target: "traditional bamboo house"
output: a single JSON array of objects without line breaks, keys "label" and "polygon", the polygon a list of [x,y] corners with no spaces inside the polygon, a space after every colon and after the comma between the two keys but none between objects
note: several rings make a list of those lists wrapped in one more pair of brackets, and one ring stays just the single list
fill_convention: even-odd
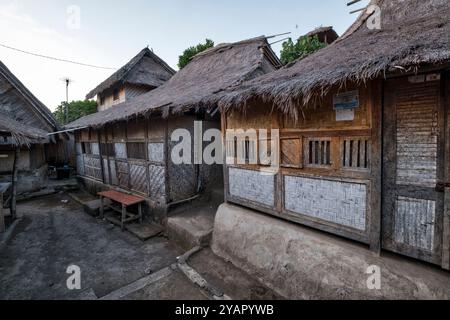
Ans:
[{"label": "traditional bamboo house", "polygon": [[[11,180],[11,173],[13,169],[13,164],[17,162],[20,178],[20,183],[17,188],[18,193],[35,191],[45,187],[47,179],[47,165],[48,159],[46,155],[46,150],[49,145],[58,143],[61,139],[58,135],[49,138],[46,134],[55,132],[59,130],[59,126],[48,108],[40,102],[11,72],[4,64],[0,62],[0,118],[2,127],[2,131],[9,133],[9,137],[4,136],[0,141],[0,182]],[[20,146],[18,158],[15,155],[16,146]],[[31,138],[37,139],[26,139],[26,137]]]},{"label": "traditional bamboo house", "polygon": [[102,111],[111,107],[148,92],[160,86],[172,77],[176,73],[171,67],[148,48],[144,48],[141,52],[132,59],[124,66],[86,95],[87,100],[97,97],[98,107],[98,111]]},{"label": "traditional bamboo house", "polygon": [[[19,169],[25,170],[29,167],[25,162],[31,160],[31,150],[36,150],[37,146],[42,145],[48,142],[48,133],[40,129],[25,125],[6,116],[0,114],[0,167],[3,174],[5,170],[10,170],[8,173],[11,178],[7,180],[0,180],[0,186],[4,186],[3,190],[0,195],[0,233],[5,231],[5,224],[3,212],[4,206],[9,205],[13,220],[16,216],[16,195],[23,187],[18,184],[22,184],[22,180],[18,180]],[[10,202],[5,199],[3,192],[7,192],[10,196]],[[28,153],[28,157],[24,155]]]},{"label": "traditional bamboo house", "polygon": [[[287,67],[243,84],[224,95],[220,103],[223,110],[224,129],[279,129],[280,169],[276,175],[262,175],[263,164],[228,165],[225,169],[227,202],[242,205],[281,218],[367,244],[377,253],[381,248],[449,268],[450,242],[450,129],[449,124],[450,8],[447,0],[418,1],[414,0],[380,0],[370,2],[378,10],[363,13],[347,32],[331,45]],[[227,154],[236,147],[228,143]],[[377,19],[381,19],[381,28],[376,30]]]},{"label": "traditional bamboo house", "polygon": [[[276,69],[281,64],[271,49],[265,36],[235,43],[219,45],[195,56],[190,63],[167,82],[155,90],[101,112],[79,119],[66,127],[75,131],[78,157],[78,174],[83,183],[93,191],[106,188],[114,188],[145,196],[154,213],[165,213],[168,207],[197,195],[200,191],[211,189],[215,183],[223,190],[223,174],[221,165],[211,166],[191,163],[179,165],[174,164],[170,157],[177,143],[170,138],[177,129],[187,129],[194,139],[195,133],[194,121],[202,121],[203,130],[213,128],[220,129],[220,114],[216,105],[217,98],[227,88]],[[164,216],[158,215],[157,219],[162,220]],[[198,133],[202,139],[203,132]],[[194,145],[194,140],[188,143]]]}]

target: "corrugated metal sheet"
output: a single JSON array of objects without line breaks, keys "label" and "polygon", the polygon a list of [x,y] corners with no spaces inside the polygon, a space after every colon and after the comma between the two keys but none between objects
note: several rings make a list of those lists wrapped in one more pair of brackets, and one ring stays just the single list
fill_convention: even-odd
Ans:
[{"label": "corrugated metal sheet", "polygon": [[396,242],[431,251],[434,249],[434,241],[436,217],[436,202],[428,200],[418,199],[403,197],[398,197],[396,202],[395,223],[395,240]]},{"label": "corrugated metal sheet", "polygon": [[419,90],[415,87],[399,90],[396,103],[397,113],[397,185],[411,185],[427,187],[435,187],[437,180],[437,160],[438,138],[438,116],[439,92],[437,86],[420,88]]}]

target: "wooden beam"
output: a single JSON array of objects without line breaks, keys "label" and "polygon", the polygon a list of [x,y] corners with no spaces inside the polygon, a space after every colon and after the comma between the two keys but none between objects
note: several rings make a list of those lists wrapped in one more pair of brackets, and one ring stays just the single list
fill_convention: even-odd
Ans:
[{"label": "wooden beam", "polygon": [[3,209],[3,194],[0,193],[0,233],[4,233],[6,228],[5,225]]},{"label": "wooden beam", "polygon": [[18,173],[18,165],[20,154],[20,146],[16,146],[15,149],[15,153],[13,165],[12,180],[12,185],[11,206],[11,215],[13,220],[16,218],[17,214],[16,201],[17,193]]},{"label": "wooden beam", "polygon": [[383,131],[382,121],[383,99],[383,79],[378,79],[371,82],[372,84],[369,88],[369,97],[372,128],[372,145],[370,149],[371,155],[371,180],[370,203],[370,226],[371,228],[369,236],[370,242],[370,248],[375,254],[380,255],[381,251],[381,236],[382,214],[382,179],[383,157],[382,151],[383,149],[382,139]]},{"label": "wooden beam", "polygon": [[349,2],[348,1],[347,6],[350,6],[359,2],[363,0],[353,0]]},{"label": "wooden beam", "polygon": [[[450,147],[450,115],[449,111],[450,107],[449,95],[450,87],[448,79],[449,75],[448,72],[443,72],[441,76],[442,76],[441,84],[441,96],[443,97],[442,102],[444,105],[445,129],[445,141],[444,164],[444,173],[446,182],[450,181],[450,157],[449,153]],[[442,232],[443,232],[442,255],[442,268],[446,270],[450,270],[450,188],[445,188],[444,205],[443,227]]]}]

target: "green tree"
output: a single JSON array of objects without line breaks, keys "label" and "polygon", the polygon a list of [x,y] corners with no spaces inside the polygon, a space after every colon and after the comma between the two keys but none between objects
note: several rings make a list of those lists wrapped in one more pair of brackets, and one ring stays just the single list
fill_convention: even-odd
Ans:
[{"label": "green tree", "polygon": [[[86,100],[84,101],[73,101],[67,104],[67,102],[62,102],[57,108],[53,114],[58,121],[62,124],[66,124],[74,121],[84,116],[97,112],[97,102],[90,100]],[[65,110],[68,105],[68,118],[66,122]]]},{"label": "green tree", "polygon": [[195,55],[208,49],[212,47],[214,47],[214,41],[208,39],[207,38],[205,43],[201,43],[196,46],[191,47],[185,50],[181,56],[179,56],[179,61],[178,66],[180,70],[186,66]]},{"label": "green tree", "polygon": [[314,52],[327,46],[327,44],[320,41],[317,35],[312,37],[307,36],[303,36],[298,39],[296,43],[293,42],[291,38],[290,38],[282,44],[281,57],[281,62],[285,65],[298,59],[303,58],[310,54],[314,53]]}]

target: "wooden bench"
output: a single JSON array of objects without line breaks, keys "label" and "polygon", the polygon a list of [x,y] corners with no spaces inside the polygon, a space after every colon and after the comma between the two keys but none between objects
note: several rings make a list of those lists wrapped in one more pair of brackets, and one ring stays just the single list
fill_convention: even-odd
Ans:
[{"label": "wooden bench", "polygon": [[[104,211],[105,207],[104,202],[104,198],[108,199],[112,201],[111,205],[108,204],[106,207],[112,210],[121,214],[121,218],[120,225],[123,232],[125,228],[125,223],[134,221],[138,220],[141,224],[143,219],[142,209],[142,205],[145,201],[145,199],[141,197],[135,196],[112,190],[110,191],[102,192],[98,193],[101,202],[100,209],[100,215],[103,220],[104,216]],[[134,205],[138,205],[138,214],[136,215],[128,212],[127,208]],[[120,209],[113,205],[117,202],[120,206]]]}]

